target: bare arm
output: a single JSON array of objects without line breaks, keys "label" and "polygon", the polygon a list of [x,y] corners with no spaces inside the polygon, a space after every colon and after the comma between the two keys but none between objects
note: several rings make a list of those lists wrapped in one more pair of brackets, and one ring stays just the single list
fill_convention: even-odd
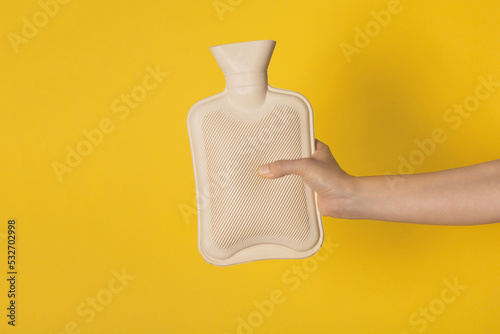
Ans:
[{"label": "bare arm", "polygon": [[344,172],[336,162],[327,145],[317,140],[317,149],[311,158],[295,160],[282,160],[268,164],[268,173],[264,167],[259,168],[260,175],[267,178],[275,178],[290,174],[300,175],[311,188],[318,193],[318,204],[320,213],[324,216],[353,219],[366,219],[440,225],[473,225],[500,222],[500,159],[471,166],[428,173],[405,175],[354,177]]}]

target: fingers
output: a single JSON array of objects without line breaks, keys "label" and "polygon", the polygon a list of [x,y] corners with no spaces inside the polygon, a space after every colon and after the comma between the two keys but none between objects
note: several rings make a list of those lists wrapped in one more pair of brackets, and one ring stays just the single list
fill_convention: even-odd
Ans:
[{"label": "fingers", "polygon": [[258,172],[262,177],[269,178],[276,178],[291,174],[299,175],[304,177],[306,173],[314,163],[314,160],[322,162],[337,164],[328,146],[324,143],[317,139],[315,141],[316,151],[312,154],[311,158],[306,158],[294,160],[279,160],[259,167]]},{"label": "fingers", "polygon": [[333,162],[336,163],[336,161],[333,156],[328,145],[322,142],[315,138],[316,150],[312,155],[312,158],[319,161],[331,163]]},{"label": "fingers", "polygon": [[316,138],[315,139],[315,150],[318,150],[318,145],[326,145],[326,144]]},{"label": "fingers", "polygon": [[266,165],[260,166],[258,170],[259,174],[263,177],[268,178],[276,178],[291,174],[304,176],[307,170],[310,166],[311,160],[307,158],[292,160],[280,160],[272,162]]}]

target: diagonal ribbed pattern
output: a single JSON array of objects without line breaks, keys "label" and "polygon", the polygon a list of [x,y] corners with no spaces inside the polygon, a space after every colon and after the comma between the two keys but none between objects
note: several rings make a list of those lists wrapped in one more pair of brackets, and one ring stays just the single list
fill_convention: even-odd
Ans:
[{"label": "diagonal ribbed pattern", "polygon": [[297,159],[302,157],[300,132],[300,118],[296,109],[283,105],[276,105],[267,116],[257,121],[249,122],[240,121],[230,117],[221,109],[207,113],[202,122],[203,141],[206,157],[210,190],[210,229],[213,246],[222,250],[244,243],[268,242],[291,247],[305,241],[309,235],[310,227],[305,195],[305,184],[300,176],[291,175],[276,179],[263,179],[257,173],[257,166],[280,159]]}]

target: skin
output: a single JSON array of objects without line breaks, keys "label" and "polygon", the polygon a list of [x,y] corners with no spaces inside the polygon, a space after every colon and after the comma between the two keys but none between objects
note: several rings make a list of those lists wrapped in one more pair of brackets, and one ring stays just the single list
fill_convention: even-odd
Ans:
[{"label": "skin", "polygon": [[407,175],[371,176],[356,177],[348,174],[338,164],[327,145],[316,139],[316,150],[310,157],[296,160],[279,160],[259,167],[258,172],[264,178],[276,178],[291,174],[298,175],[318,194],[318,208],[322,216],[350,219],[365,219],[400,222],[439,225],[476,225],[500,222],[500,159],[470,166],[434,172]]}]

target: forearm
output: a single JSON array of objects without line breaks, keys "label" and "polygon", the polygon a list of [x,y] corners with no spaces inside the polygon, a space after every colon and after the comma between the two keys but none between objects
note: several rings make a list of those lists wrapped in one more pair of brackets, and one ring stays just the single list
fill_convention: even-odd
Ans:
[{"label": "forearm", "polygon": [[347,215],[353,218],[428,224],[451,225],[470,225],[500,222],[500,159],[490,162],[464,167],[436,172],[399,176],[378,176],[358,177],[353,179],[352,190],[352,197]]}]

